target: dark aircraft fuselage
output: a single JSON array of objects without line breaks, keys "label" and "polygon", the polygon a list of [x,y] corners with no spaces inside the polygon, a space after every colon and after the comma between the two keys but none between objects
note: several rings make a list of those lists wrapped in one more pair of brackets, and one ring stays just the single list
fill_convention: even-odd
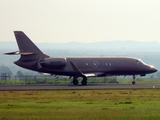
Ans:
[{"label": "dark aircraft fuselage", "polygon": [[38,69],[36,65],[35,67],[34,64],[36,64],[36,61],[30,61],[24,62],[16,61],[15,64],[17,64],[17,65],[25,68],[28,69],[40,72],[48,73],[52,74],[61,75],[73,76],[76,75],[76,74],[71,65],[70,62],[74,63],[77,67],[82,73],[94,73],[98,75],[96,76],[103,76],[122,75],[139,75],[143,76],[146,74],[151,73],[156,71],[156,70],[153,66],[149,65],[146,64],[139,59],[126,57],[79,57],[75,58],[68,57],[70,58],[45,58],[44,61],[41,61],[40,64],[43,67],[40,69]]}]

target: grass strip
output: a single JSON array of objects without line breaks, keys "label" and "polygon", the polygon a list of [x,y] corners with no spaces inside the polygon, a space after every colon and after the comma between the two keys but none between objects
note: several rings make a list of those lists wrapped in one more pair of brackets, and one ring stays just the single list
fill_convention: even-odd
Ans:
[{"label": "grass strip", "polygon": [[160,89],[155,89],[153,90],[70,90],[64,91],[66,90],[42,91],[0,91],[0,120],[39,120],[44,120],[42,119],[49,120],[78,120],[95,120],[99,119],[110,120],[136,120],[134,119],[141,120],[151,120],[155,119],[156,120],[160,119]]}]

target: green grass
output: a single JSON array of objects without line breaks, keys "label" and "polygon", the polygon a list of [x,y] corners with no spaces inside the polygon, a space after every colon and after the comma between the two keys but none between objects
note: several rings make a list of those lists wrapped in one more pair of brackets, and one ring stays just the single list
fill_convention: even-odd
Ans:
[{"label": "green grass", "polygon": [[154,90],[79,90],[57,91],[58,90],[52,91],[0,91],[0,120],[57,120],[95,120],[99,119],[110,120],[150,120],[160,120],[160,90],[156,89]]}]

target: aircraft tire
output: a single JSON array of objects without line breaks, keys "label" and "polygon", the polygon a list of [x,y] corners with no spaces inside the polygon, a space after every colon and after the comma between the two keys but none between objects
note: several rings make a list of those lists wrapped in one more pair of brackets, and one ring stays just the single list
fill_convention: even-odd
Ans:
[{"label": "aircraft tire", "polygon": [[82,80],[81,84],[82,82],[82,85],[87,85],[87,80]]},{"label": "aircraft tire", "polygon": [[73,84],[76,85],[78,85],[78,80],[73,80]]},{"label": "aircraft tire", "polygon": [[134,81],[132,81],[132,84],[135,85],[137,83]]}]

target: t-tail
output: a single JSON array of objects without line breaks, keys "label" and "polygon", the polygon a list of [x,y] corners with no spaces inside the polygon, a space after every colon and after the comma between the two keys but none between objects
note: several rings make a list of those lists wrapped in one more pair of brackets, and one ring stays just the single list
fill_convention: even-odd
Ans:
[{"label": "t-tail", "polygon": [[19,51],[7,53],[4,54],[11,55],[16,55],[20,54],[21,56],[19,60],[14,62],[16,65],[29,69],[34,70],[39,69],[41,68],[40,61],[43,61],[44,58],[49,58],[49,56],[43,53],[29,38],[21,31],[14,31],[14,33],[19,49]]}]

